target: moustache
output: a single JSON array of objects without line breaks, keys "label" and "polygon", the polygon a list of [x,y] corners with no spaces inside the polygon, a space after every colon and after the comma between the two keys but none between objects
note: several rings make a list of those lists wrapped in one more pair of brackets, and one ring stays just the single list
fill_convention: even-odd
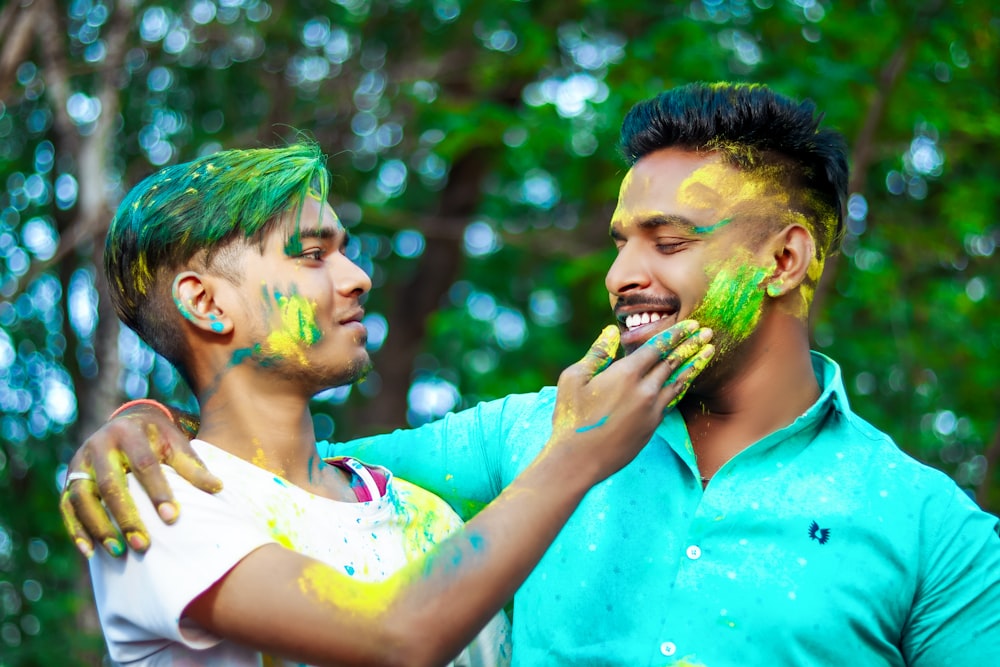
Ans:
[{"label": "moustache", "polygon": [[675,312],[680,311],[680,298],[672,294],[671,295],[655,297],[634,295],[627,295],[619,297],[614,305],[613,310],[617,314],[623,309],[638,306],[648,307],[651,310],[664,310]]}]

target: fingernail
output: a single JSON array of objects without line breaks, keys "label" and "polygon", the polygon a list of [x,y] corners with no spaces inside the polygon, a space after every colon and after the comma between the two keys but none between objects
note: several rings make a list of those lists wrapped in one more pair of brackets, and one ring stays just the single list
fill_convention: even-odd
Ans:
[{"label": "fingernail", "polygon": [[131,532],[127,534],[127,539],[130,546],[133,550],[142,552],[149,548],[149,541],[143,534],[136,532]]},{"label": "fingernail", "polygon": [[713,330],[709,328],[705,327],[698,332],[699,339],[705,341],[710,340],[714,334]]},{"label": "fingernail", "polygon": [[85,540],[81,538],[77,538],[75,541],[76,546],[81,553],[88,559],[93,555],[93,548],[91,544]]},{"label": "fingernail", "polygon": [[124,552],[124,548],[120,541],[114,538],[107,538],[103,543],[105,548],[112,556],[116,557],[121,556]]},{"label": "fingernail", "polygon": [[162,502],[157,508],[158,513],[162,520],[167,523],[172,523],[178,518],[178,512],[176,507],[173,503],[167,502]]}]

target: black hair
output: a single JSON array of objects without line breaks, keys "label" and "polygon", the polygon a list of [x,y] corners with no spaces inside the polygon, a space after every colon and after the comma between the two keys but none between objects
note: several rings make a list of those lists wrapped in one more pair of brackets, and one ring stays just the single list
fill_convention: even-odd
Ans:
[{"label": "black hair", "polygon": [[836,251],[843,232],[843,214],[848,182],[847,148],[843,136],[835,130],[820,127],[822,118],[811,101],[795,101],[759,84],[711,83],[693,83],[666,91],[633,107],[623,120],[620,143],[623,156],[630,166],[649,153],[670,147],[694,151],[718,152],[731,164],[748,173],[778,167],[786,176],[786,188],[800,191],[795,198],[799,211],[813,223],[819,259]]}]

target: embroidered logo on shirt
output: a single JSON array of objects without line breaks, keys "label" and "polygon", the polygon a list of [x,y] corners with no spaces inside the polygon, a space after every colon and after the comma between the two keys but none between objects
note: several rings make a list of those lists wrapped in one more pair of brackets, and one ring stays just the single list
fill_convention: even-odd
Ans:
[{"label": "embroidered logo on shirt", "polygon": [[830,536],[830,528],[820,528],[817,522],[813,521],[810,525],[808,531],[810,539],[817,541],[822,545],[826,544],[829,540]]}]

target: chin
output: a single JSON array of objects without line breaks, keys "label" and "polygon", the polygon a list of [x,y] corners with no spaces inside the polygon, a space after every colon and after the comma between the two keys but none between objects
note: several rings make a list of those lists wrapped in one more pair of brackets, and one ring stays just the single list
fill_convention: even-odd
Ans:
[{"label": "chin", "polygon": [[350,373],[350,379],[343,384],[350,384],[364,380],[373,369],[374,365],[366,351],[363,358],[364,359],[358,359],[352,366]]}]

